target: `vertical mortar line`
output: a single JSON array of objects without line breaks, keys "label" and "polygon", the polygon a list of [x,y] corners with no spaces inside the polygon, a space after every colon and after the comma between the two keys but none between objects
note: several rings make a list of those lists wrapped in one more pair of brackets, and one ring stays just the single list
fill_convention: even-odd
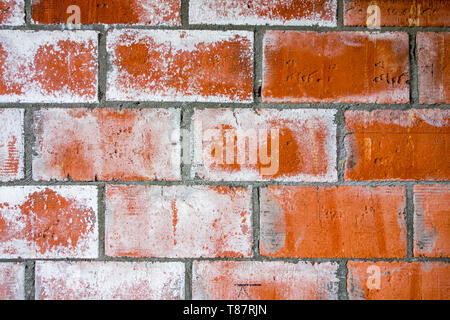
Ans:
[{"label": "vertical mortar line", "polygon": [[98,96],[99,104],[101,105],[106,102],[106,92],[107,80],[108,62],[108,58],[106,44],[106,40],[107,32],[104,26],[102,24],[101,30],[98,36],[98,92]]},{"label": "vertical mortar line", "polygon": [[254,105],[258,106],[262,103],[262,99],[261,95],[263,74],[263,40],[265,29],[261,28],[254,28],[254,43],[253,48],[254,52],[253,59],[254,68],[253,87],[253,91]]},{"label": "vertical mortar line", "polygon": [[180,163],[181,177],[181,182],[186,182],[190,180],[191,176],[192,164],[193,156],[193,149],[194,147],[191,142],[193,139],[191,129],[191,125],[194,109],[185,104],[182,104],[181,111],[181,120],[180,124],[181,128],[180,135],[181,153],[180,155],[181,159]]},{"label": "vertical mortar line", "polygon": [[413,184],[408,184],[406,187],[406,216],[407,238],[407,259],[411,261],[414,257],[414,239],[413,241],[414,235],[414,211]]},{"label": "vertical mortar line", "polygon": [[25,292],[25,300],[35,300],[35,262],[33,261],[26,261],[25,264],[25,281],[24,286]]},{"label": "vertical mortar line", "polygon": [[99,239],[98,247],[99,259],[102,260],[106,258],[105,255],[105,228],[106,230],[105,223],[105,211],[106,207],[105,198],[105,184],[103,183],[99,185],[98,186],[98,241]]},{"label": "vertical mortar line", "polygon": [[24,129],[24,158],[25,182],[28,183],[33,182],[32,164],[33,152],[33,146],[35,142],[35,138],[33,130],[33,119],[35,108],[33,107],[24,107],[24,117],[23,121]]},{"label": "vertical mortar line", "polygon": [[409,53],[410,61],[410,105],[414,105],[419,104],[419,100],[418,77],[418,69],[416,51],[416,41],[417,31],[413,30],[409,30],[408,35],[409,33],[409,37],[410,55]]},{"label": "vertical mortar line", "polygon": [[182,28],[187,28],[189,25],[189,0],[181,0],[181,11],[181,24]]},{"label": "vertical mortar line", "polygon": [[253,242],[253,249],[252,247],[253,258],[256,259],[260,258],[260,249],[259,245],[260,241],[260,187],[252,186],[252,220]]},{"label": "vertical mortar line", "polygon": [[345,113],[346,107],[342,106],[337,106],[337,111],[335,119],[336,125],[336,164],[337,168],[338,182],[340,183],[344,182],[346,158],[345,143],[345,137],[347,133],[346,130],[345,117]]},{"label": "vertical mortar line", "polygon": [[32,18],[31,20],[32,14],[32,0],[25,0],[25,7],[24,5],[25,13],[25,23],[28,28],[32,23]]},{"label": "vertical mortar line", "polygon": [[338,296],[338,300],[348,300],[348,292],[347,285],[348,269],[347,265],[348,259],[344,259],[339,262],[338,273],[337,271],[339,281]]},{"label": "vertical mortar line", "polygon": [[186,260],[185,265],[185,300],[192,300],[192,272],[193,260]]},{"label": "vertical mortar line", "polygon": [[343,16],[344,15],[343,2],[346,0],[337,0],[337,28],[340,29],[344,27]]}]

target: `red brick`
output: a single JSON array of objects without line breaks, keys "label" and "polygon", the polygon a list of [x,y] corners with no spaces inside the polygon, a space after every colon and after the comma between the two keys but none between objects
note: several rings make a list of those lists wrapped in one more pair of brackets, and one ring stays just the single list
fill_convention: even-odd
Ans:
[{"label": "red brick", "polygon": [[406,256],[405,187],[383,187],[343,186],[323,187],[301,186],[292,187],[284,186],[270,186],[261,190],[260,248],[263,255],[273,257],[322,258],[402,258]]},{"label": "red brick", "polygon": [[33,0],[32,5],[32,18],[35,23],[46,24],[59,24],[73,21],[70,17],[74,15],[73,9],[69,7],[75,5],[80,8],[80,14],[79,18],[81,24],[108,24],[151,25],[181,25],[180,9],[181,0],[92,0],[88,1],[84,0]]},{"label": "red brick", "polygon": [[376,33],[356,32],[329,32],[267,31],[264,38],[263,84],[262,95],[265,102],[317,102],[328,103],[332,102],[401,104],[409,102],[409,39],[407,33],[397,32]]},{"label": "red brick", "polygon": [[0,109],[0,126],[2,129],[0,132],[0,181],[5,182],[24,178],[24,109]]},{"label": "red brick", "polygon": [[348,277],[347,284],[349,299],[354,300],[359,300],[363,299],[370,300],[446,300],[450,299],[450,264],[442,262],[358,262],[350,261],[348,264]]},{"label": "red brick", "polygon": [[450,257],[450,185],[416,185],[414,188],[414,252],[415,256],[436,257]]},{"label": "red brick", "polygon": [[170,187],[154,186],[106,186],[106,230],[105,251],[108,256],[155,257],[183,258],[196,257],[246,257],[251,256],[252,243],[251,189],[207,186],[174,186]]},{"label": "red brick", "polygon": [[37,300],[167,300],[178,300],[184,298],[184,264],[180,262],[157,263],[145,262],[49,262],[37,261],[36,266],[36,291],[35,295]]},{"label": "red brick", "polygon": [[33,160],[33,179],[38,180],[65,180],[69,177],[74,180],[88,181],[97,180],[147,180],[160,179],[175,180],[180,179],[180,156],[179,133],[180,113],[178,109],[110,109],[99,108],[95,109],[43,109],[35,113],[34,131],[36,138],[35,150],[37,154]]},{"label": "red brick", "polygon": [[213,102],[237,102],[248,103],[253,101],[253,33],[245,31],[224,31],[194,30],[190,31],[172,30],[115,30],[108,33],[107,48],[110,57],[111,69],[108,75],[107,91],[106,95],[108,100],[188,101]]},{"label": "red brick", "polygon": [[[418,73],[419,83],[419,99],[421,104],[450,104],[450,53],[450,32],[442,32],[440,33],[417,33],[417,40]],[[449,11],[450,18],[450,8]]]},{"label": "red brick", "polygon": [[[314,181],[337,181],[336,164],[336,126],[334,122],[336,110],[307,110],[293,109],[289,110],[261,109],[256,110],[246,109],[196,109],[193,117],[194,157],[192,177],[198,177],[208,180],[221,180],[240,181],[251,180]],[[210,137],[211,132],[215,137]]]},{"label": "red brick", "polygon": [[232,261],[196,261],[193,265],[193,277],[192,281],[193,299],[224,300],[326,300],[336,300],[338,291],[337,263],[329,262],[314,264],[307,262],[290,263],[282,262]]},{"label": "red brick", "polygon": [[23,264],[13,263],[0,263],[0,300],[24,300],[25,296],[24,289],[25,269]]},{"label": "red brick", "polygon": [[345,180],[450,180],[450,168],[448,162],[448,158],[450,142],[450,111],[434,109],[411,109],[405,111],[397,110],[347,111],[345,115],[348,134],[345,139],[347,158]]},{"label": "red brick", "polygon": [[97,202],[97,188],[88,186],[57,186],[49,187],[27,186],[16,186],[12,187],[0,187],[0,258],[23,258],[27,259],[50,258],[96,258],[98,253]]},{"label": "red brick", "polygon": [[[370,0],[344,0],[344,25],[361,26],[374,26],[374,22],[379,15],[379,26],[395,26],[426,27],[439,27],[450,26],[450,11],[447,0],[380,0],[376,1]],[[368,7],[375,4],[378,5],[379,11],[378,15],[374,9]]]},{"label": "red brick", "polygon": [[293,0],[281,1],[268,1],[258,0],[254,1],[242,0],[191,0],[189,3],[190,7],[189,18],[191,24],[220,24],[225,25],[229,24],[238,25],[274,25],[307,26],[315,25],[324,26],[336,26],[336,17],[337,5],[336,0],[309,0],[297,1]]},{"label": "red brick", "polygon": [[25,17],[24,0],[0,0],[0,25],[21,25],[25,24]]},{"label": "red brick", "polygon": [[73,103],[78,102],[97,102],[97,50],[98,36],[96,32],[90,31],[67,32],[61,31],[38,31],[0,30],[0,103],[17,102]]}]

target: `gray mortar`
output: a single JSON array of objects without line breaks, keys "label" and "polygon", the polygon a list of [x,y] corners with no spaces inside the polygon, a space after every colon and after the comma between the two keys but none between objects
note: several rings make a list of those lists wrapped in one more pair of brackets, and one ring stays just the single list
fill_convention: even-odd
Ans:
[{"label": "gray mortar", "polygon": [[[79,30],[93,30],[99,32],[98,71],[98,103],[1,103],[0,108],[25,108],[24,134],[25,138],[25,179],[9,182],[0,182],[0,186],[13,186],[32,185],[36,186],[63,185],[95,185],[98,189],[99,255],[99,259],[0,259],[0,262],[19,262],[25,264],[25,291],[27,300],[34,300],[35,292],[35,260],[62,261],[133,261],[164,262],[173,261],[185,263],[185,299],[192,299],[192,263],[197,260],[212,261],[281,261],[295,263],[302,261],[314,263],[327,262],[337,262],[339,266],[337,274],[339,281],[338,299],[348,300],[347,278],[348,272],[347,261],[385,261],[389,262],[406,261],[438,261],[450,263],[450,258],[426,258],[413,256],[413,219],[414,209],[412,189],[415,184],[439,185],[448,185],[450,181],[344,181],[345,157],[344,139],[347,134],[344,115],[345,110],[369,110],[382,109],[405,110],[416,108],[433,108],[445,110],[450,109],[450,104],[431,106],[419,104],[417,60],[415,53],[415,41],[417,32],[450,32],[450,27],[382,27],[380,32],[408,32],[410,48],[410,104],[391,105],[387,104],[333,103],[263,103],[260,94],[263,76],[263,39],[265,30],[288,30],[325,32],[334,31],[358,31],[371,32],[370,28],[343,26],[343,1],[338,0],[337,17],[337,27],[326,27],[310,26],[306,27],[284,26],[211,25],[189,25],[189,0],[181,0],[181,26],[172,27],[166,26],[139,26],[117,25],[108,27],[104,25],[82,25]],[[33,147],[36,138],[33,132],[33,114],[42,108],[81,108],[179,108],[181,112],[181,128],[186,129],[190,127],[194,108],[202,109],[209,108],[246,108],[301,109],[337,109],[335,120],[337,127],[337,163],[338,181],[318,183],[271,181],[208,181],[190,178],[191,166],[187,164],[181,164],[182,181],[166,181],[162,180],[125,182],[121,181],[91,181],[87,182],[75,181],[32,181],[32,163]],[[186,185],[222,185],[238,187],[252,187],[253,257],[245,258],[149,258],[109,257],[105,255],[104,241],[105,235],[105,184],[124,185],[154,185],[163,186]],[[184,30],[245,30],[254,32],[254,102],[246,104],[238,103],[165,102],[145,101],[106,101],[106,89],[107,73],[110,66],[106,49],[106,41],[107,29],[161,29]],[[407,259],[318,258],[275,258],[262,256],[259,251],[260,228],[259,224],[260,216],[259,199],[260,189],[269,185],[302,186],[334,186],[339,185],[380,186],[406,186]],[[62,30],[69,31],[65,25],[36,25],[31,22],[31,0],[25,0],[25,12],[26,24],[22,26],[0,26],[0,30]]]}]

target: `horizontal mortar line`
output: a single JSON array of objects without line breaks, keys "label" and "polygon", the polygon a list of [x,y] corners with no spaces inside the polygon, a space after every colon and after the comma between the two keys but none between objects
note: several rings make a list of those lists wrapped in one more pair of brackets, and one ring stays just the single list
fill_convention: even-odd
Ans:
[{"label": "horizontal mortar line", "polygon": [[442,105],[430,105],[404,104],[400,105],[384,104],[370,104],[348,103],[260,103],[256,102],[252,103],[248,103],[198,102],[168,101],[163,102],[159,101],[105,101],[100,103],[19,103],[0,103],[0,108],[25,108],[56,109],[79,108],[85,108],[89,109],[100,108],[111,108],[122,109],[126,108],[133,109],[179,108],[206,109],[232,108],[253,109],[277,109],[281,110],[286,109],[328,109],[363,110],[368,110],[368,111],[380,109],[393,110],[398,110],[402,111],[418,109],[437,109],[446,110],[450,109],[450,104]]},{"label": "horizontal mortar line", "polygon": [[248,181],[194,180],[186,180],[168,181],[162,180],[132,181],[119,180],[107,181],[103,180],[95,181],[82,181],[75,180],[61,181],[57,180],[45,181],[39,181],[17,180],[19,181],[0,182],[0,186],[53,186],[76,185],[91,185],[95,186],[110,185],[159,185],[163,186],[178,185],[185,185],[189,186],[202,185],[220,186],[225,185],[260,186],[273,185],[300,186],[333,186],[338,185],[376,186],[391,185],[406,186],[419,184],[434,185],[445,185],[450,184],[450,180],[444,180],[440,181],[432,180],[368,180],[358,181],[354,180],[336,181],[325,181],[319,182],[309,181],[279,181],[275,180],[265,181],[258,180]]},{"label": "horizontal mortar line", "polygon": [[164,262],[205,262],[224,261],[247,262],[292,262],[290,263],[307,262],[317,263],[326,262],[346,262],[350,261],[371,262],[441,262],[450,263],[450,258],[446,257],[426,258],[422,257],[402,258],[318,258],[298,258],[282,257],[278,258],[263,256],[257,258],[251,257],[237,258],[215,257],[205,258],[207,257],[170,258],[142,257],[113,257],[91,258],[26,258],[22,259],[18,258],[10,259],[0,259],[0,262],[18,263],[44,261],[45,262]]},{"label": "horizontal mortar line", "polygon": [[364,26],[351,26],[347,25],[339,26],[327,26],[313,25],[305,26],[287,25],[239,24],[199,24],[177,25],[155,25],[121,24],[103,24],[99,23],[91,24],[83,24],[79,27],[71,26],[63,23],[59,24],[49,24],[30,23],[18,26],[6,25],[1,25],[0,29],[5,30],[57,31],[101,31],[130,29],[143,30],[199,30],[230,31],[277,30],[286,31],[316,31],[320,32],[339,31],[350,31],[379,32],[390,32],[394,31],[405,32],[445,32],[450,30],[449,26],[425,26],[421,27],[395,26],[382,26],[375,28],[371,28]]}]

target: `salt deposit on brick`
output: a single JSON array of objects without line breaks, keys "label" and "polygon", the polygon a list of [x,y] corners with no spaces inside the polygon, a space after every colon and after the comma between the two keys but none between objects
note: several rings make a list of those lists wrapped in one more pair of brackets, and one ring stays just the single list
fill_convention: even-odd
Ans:
[{"label": "salt deposit on brick", "polygon": [[[336,110],[305,110],[293,109],[289,110],[261,109],[256,110],[244,109],[196,109],[192,121],[191,132],[193,136],[193,165],[192,176],[214,181],[221,180],[234,181],[259,180],[306,181],[316,182],[333,181],[337,180],[336,165],[336,126],[334,122]],[[208,142],[207,132],[211,130],[219,130],[218,136],[225,147],[227,143],[225,137],[227,130],[236,130],[237,138],[245,138],[244,133],[253,129],[260,137],[252,137],[259,141],[257,150],[250,150],[249,144],[241,148],[237,146],[238,141],[234,142],[234,147],[224,151],[226,153],[235,151],[235,158],[232,163],[209,161],[210,153],[216,152],[211,138]],[[280,138],[276,146],[278,153],[271,145],[277,143],[273,140],[269,148],[267,141],[273,139],[270,135],[273,129],[279,130],[279,134],[273,133]],[[271,163],[262,164],[261,153],[266,149],[272,156]],[[248,153],[253,151],[260,155],[256,164],[250,163]],[[247,162],[239,164],[237,158],[241,152]],[[263,169],[270,168],[274,170],[265,174]],[[268,131],[265,135],[263,130]]]},{"label": "salt deposit on brick", "polygon": [[63,103],[86,102],[97,102],[97,48],[98,36],[96,32],[90,31],[76,31],[72,32],[54,31],[38,31],[0,30],[0,102],[24,102]]},{"label": "salt deposit on brick", "polygon": [[97,196],[97,188],[89,186],[55,186],[49,187],[27,186],[15,186],[13,187],[0,187],[0,252],[0,258],[8,259],[21,257],[33,259],[44,258],[98,258]]},{"label": "salt deposit on brick", "polygon": [[74,180],[88,181],[101,180],[180,180],[180,149],[179,136],[180,114],[179,109],[119,109],[101,108],[91,109],[74,108],[70,109],[42,109],[35,113],[34,130],[36,137],[35,150],[36,154],[33,160],[33,180],[65,180],[69,177]]},{"label": "salt deposit on brick", "polygon": [[23,125],[24,117],[24,109],[0,109],[0,124],[1,128],[0,137],[0,181],[4,182],[21,179],[24,177],[24,129]]},{"label": "salt deposit on brick", "polygon": [[0,3],[0,25],[6,25],[17,26],[25,24],[25,4],[24,0],[2,0]]},{"label": "salt deposit on brick", "polygon": [[248,257],[252,255],[251,189],[207,186],[174,186],[170,187],[150,186],[107,186],[106,193],[106,229],[105,252],[109,256],[156,257],[184,258],[193,257]]},{"label": "salt deposit on brick", "polygon": [[25,277],[25,266],[22,264],[16,263],[0,262],[0,300],[21,300],[25,299],[24,285]]},{"label": "salt deposit on brick", "polygon": [[336,25],[336,15],[337,5],[336,0],[309,0],[303,1],[291,0],[271,1],[261,0],[249,2],[244,0],[191,0],[189,3],[189,19],[191,24],[220,24],[225,25],[229,24],[238,25],[274,25],[297,26],[314,26],[312,25],[332,27]]},{"label": "salt deposit on brick", "polygon": [[248,103],[253,101],[253,34],[246,31],[220,31],[138,30],[115,30],[108,33],[107,44],[107,49],[110,56],[111,69],[108,74],[107,89],[106,95],[108,100],[121,101],[138,100],[163,101],[216,102],[237,102]]},{"label": "salt deposit on brick", "polygon": [[173,300],[184,299],[184,264],[179,262],[158,263],[142,262],[48,262],[38,261],[36,265],[36,290],[35,295],[37,300]]},{"label": "salt deposit on brick", "polygon": [[337,274],[338,264],[333,262],[317,263],[304,262],[292,263],[268,261],[264,262],[250,261],[196,261],[193,265],[193,277],[192,281],[193,293],[193,299],[210,300],[222,299],[229,300],[283,300],[287,299],[298,300],[306,299],[311,300],[333,300],[338,298],[338,281]]},{"label": "salt deposit on brick", "polygon": [[35,24],[45,24],[66,23],[74,13],[69,7],[76,6],[79,8],[79,16],[81,24],[116,24],[139,25],[157,25],[172,26],[181,24],[180,10],[181,0],[93,0],[94,1],[76,0],[65,1],[57,0],[33,0],[32,7],[32,19]]}]

